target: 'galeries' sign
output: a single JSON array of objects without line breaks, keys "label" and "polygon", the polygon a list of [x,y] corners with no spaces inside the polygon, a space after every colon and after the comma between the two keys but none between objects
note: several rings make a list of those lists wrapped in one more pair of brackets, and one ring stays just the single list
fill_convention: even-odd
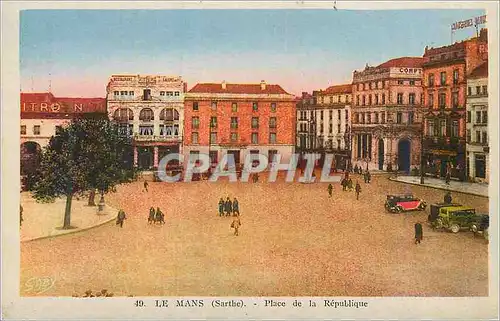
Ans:
[{"label": "'galeries' sign", "polygon": [[482,15],[484,16],[481,16],[462,21],[460,21],[456,22],[451,25],[451,30],[453,31],[458,29],[462,29],[474,26],[477,26],[481,24],[485,24],[486,22],[486,15]]}]

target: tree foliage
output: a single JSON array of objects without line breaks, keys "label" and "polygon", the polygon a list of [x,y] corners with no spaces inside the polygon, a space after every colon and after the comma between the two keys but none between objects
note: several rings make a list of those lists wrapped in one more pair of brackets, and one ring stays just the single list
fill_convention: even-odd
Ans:
[{"label": "tree foliage", "polygon": [[70,125],[62,129],[50,140],[48,145],[44,148],[33,191],[34,197],[39,201],[49,201],[60,196],[67,196],[67,203],[65,217],[65,227],[69,227],[69,220],[71,205],[71,199],[74,194],[93,189],[97,189],[103,192],[109,192],[118,184],[135,179],[136,173],[133,164],[132,148],[130,138],[121,136],[116,125],[103,117],[88,117],[74,120]]}]

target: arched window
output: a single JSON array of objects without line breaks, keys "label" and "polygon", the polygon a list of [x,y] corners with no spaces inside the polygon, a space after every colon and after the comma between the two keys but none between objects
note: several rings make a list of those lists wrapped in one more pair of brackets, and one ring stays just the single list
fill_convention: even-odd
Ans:
[{"label": "arched window", "polygon": [[176,109],[170,108],[166,108],[162,110],[160,114],[160,120],[165,121],[178,121],[179,119],[179,113]]},{"label": "arched window", "polygon": [[133,112],[131,109],[127,108],[118,108],[114,113],[113,119],[116,121],[123,122],[133,121],[134,117]]},{"label": "arched window", "polygon": [[154,120],[154,113],[152,109],[148,108],[144,108],[140,111],[139,118],[142,121],[149,122]]}]

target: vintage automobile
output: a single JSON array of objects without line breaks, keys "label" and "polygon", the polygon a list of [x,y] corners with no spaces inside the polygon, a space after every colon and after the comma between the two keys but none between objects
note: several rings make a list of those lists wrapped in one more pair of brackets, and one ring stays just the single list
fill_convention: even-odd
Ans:
[{"label": "vintage automobile", "polygon": [[463,205],[456,203],[437,203],[435,204],[431,204],[430,207],[430,213],[428,217],[428,221],[431,223],[435,221],[438,218],[439,214],[439,210],[444,207],[459,207]]},{"label": "vintage automobile", "polygon": [[385,205],[386,210],[392,213],[398,213],[406,211],[419,210],[425,210],[427,204],[423,200],[419,198],[414,197],[410,194],[408,195],[387,195],[387,199]]},{"label": "vintage automobile", "polygon": [[477,215],[476,216],[475,221],[471,224],[470,229],[474,234],[474,236],[477,236],[478,234],[482,234],[485,239],[488,240],[489,234],[488,232],[489,228],[489,215],[487,214],[479,214]]},{"label": "vintage automobile", "polygon": [[473,224],[477,222],[480,218],[476,213],[474,208],[462,206],[455,207],[451,206],[440,208],[438,218],[432,222],[432,226],[436,229],[443,229],[448,230],[454,233],[458,233],[461,229],[470,229]]}]

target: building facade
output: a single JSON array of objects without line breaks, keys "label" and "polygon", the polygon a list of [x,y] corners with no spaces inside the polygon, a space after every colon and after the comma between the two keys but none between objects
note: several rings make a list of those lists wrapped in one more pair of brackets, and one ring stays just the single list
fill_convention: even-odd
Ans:
[{"label": "building facade", "polygon": [[466,108],[467,112],[466,135],[467,175],[471,180],[479,182],[489,182],[489,174],[490,170],[489,155],[488,120],[488,62],[486,61],[472,71],[467,80],[467,101]]},{"label": "building facade", "polygon": [[38,165],[43,147],[47,146],[52,136],[56,134],[58,129],[68,125],[74,119],[86,114],[93,113],[97,113],[106,114],[106,102],[105,98],[78,98],[56,97],[51,93],[21,93],[20,98],[20,147],[21,175],[24,176],[34,172]]},{"label": "building facade", "polygon": [[351,117],[351,97],[352,86],[349,84],[341,85],[331,86],[324,90],[314,91],[312,96],[304,92],[301,100],[297,105],[297,150],[303,152],[313,152],[321,154],[321,164],[325,154],[335,154],[335,166],[338,168],[345,168],[350,161]]},{"label": "building facade", "polygon": [[237,164],[243,164],[247,154],[258,153],[266,155],[272,159],[274,154],[281,154],[281,162],[288,162],[294,150],[295,136],[295,97],[278,85],[270,85],[263,81],[259,84],[199,83],[186,93],[185,102],[185,122],[184,153],[185,159],[194,154],[205,153],[210,155],[211,163],[216,164],[226,154],[232,154]]},{"label": "building facade", "polygon": [[426,173],[438,177],[445,177],[448,172],[452,178],[466,180],[466,109],[467,77],[475,68],[487,59],[487,34],[485,29],[482,29],[480,36],[448,46],[425,49],[423,69],[424,75],[424,104],[426,109],[424,127],[425,136],[424,141],[424,169]]},{"label": "building facade", "polygon": [[310,94],[306,92],[303,92],[301,97],[297,99],[296,112],[296,151],[302,153],[308,152],[315,149],[317,144],[315,122],[314,124],[315,114],[315,98]]},{"label": "building facade", "polygon": [[134,148],[134,164],[144,170],[157,168],[161,158],[171,153],[182,153],[182,143],[184,132],[183,126],[184,120],[184,98],[187,85],[179,76],[129,75],[112,75],[107,86],[107,105],[109,118],[118,123],[123,134],[132,136]]},{"label": "building facade", "polygon": [[365,169],[390,171],[397,170],[408,172],[412,168],[420,166],[421,135],[422,127],[422,65],[423,59],[419,57],[403,57],[390,60],[376,67],[371,67],[367,65],[363,71],[354,71],[352,87],[352,163]]}]

